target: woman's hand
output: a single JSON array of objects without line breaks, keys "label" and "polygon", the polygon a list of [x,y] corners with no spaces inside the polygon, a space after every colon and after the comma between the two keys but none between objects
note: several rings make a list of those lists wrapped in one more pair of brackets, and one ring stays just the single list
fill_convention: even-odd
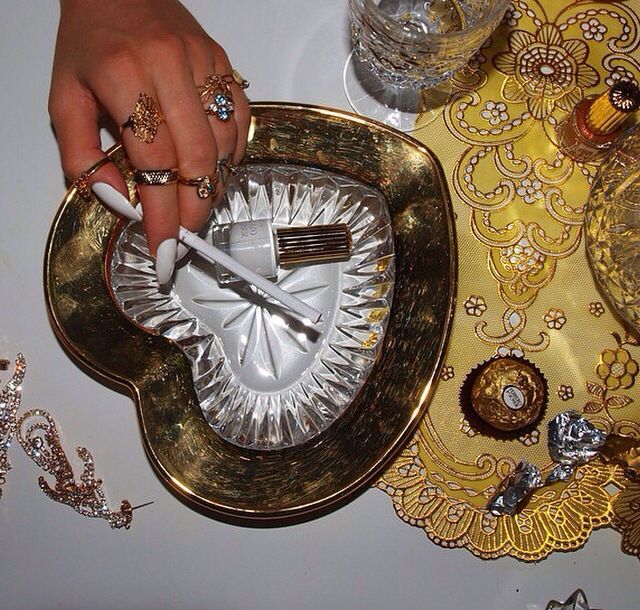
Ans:
[{"label": "woman's hand", "polygon": [[[164,118],[151,144],[140,141],[129,127],[123,130],[122,138],[128,157],[135,168],[145,170],[179,168],[180,176],[187,178],[216,174],[218,159],[239,163],[245,152],[250,115],[248,102],[241,87],[235,81],[230,84],[235,111],[227,122],[206,114],[197,88],[211,74],[230,75],[232,67],[223,49],[205,33],[189,12],[176,0],[61,0],[61,14],[54,61],[49,110],[58,141],[65,175],[72,180],[105,156],[100,146],[98,119],[104,109],[119,126],[125,124],[133,112],[140,94],[144,93],[154,99]],[[139,190],[150,253],[157,255],[156,270],[161,284],[172,278],[179,225],[196,232],[211,214],[212,198],[200,199],[195,186],[170,184],[162,186],[140,185]],[[107,163],[90,178],[90,183],[105,182],[124,194],[128,193],[123,178],[113,164]],[[223,195],[219,186],[216,199]]]}]

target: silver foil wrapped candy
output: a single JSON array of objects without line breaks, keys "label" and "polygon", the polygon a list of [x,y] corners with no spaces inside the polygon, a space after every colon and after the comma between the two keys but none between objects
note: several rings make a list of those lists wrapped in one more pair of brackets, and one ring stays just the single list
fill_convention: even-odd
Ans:
[{"label": "silver foil wrapped candy", "polygon": [[556,416],[548,425],[548,447],[551,458],[559,464],[549,475],[544,483],[548,484],[568,480],[573,474],[578,465],[585,464],[597,456],[606,441],[607,435],[575,411],[567,411]]},{"label": "silver foil wrapped candy", "polygon": [[540,470],[535,466],[525,461],[521,461],[516,468],[503,482],[496,493],[487,506],[488,510],[493,514],[497,516],[505,514],[514,515],[517,511],[520,504],[529,497],[534,490],[543,486]]}]

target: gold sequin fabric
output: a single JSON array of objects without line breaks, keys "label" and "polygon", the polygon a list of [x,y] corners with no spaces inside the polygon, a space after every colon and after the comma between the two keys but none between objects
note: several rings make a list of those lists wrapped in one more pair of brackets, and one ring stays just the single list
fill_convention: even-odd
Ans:
[{"label": "gold sequin fabric", "polygon": [[[596,288],[584,251],[583,216],[596,167],[573,161],[557,149],[556,125],[584,96],[599,93],[620,79],[637,80],[640,62],[640,2],[573,2],[520,0],[512,4],[498,30],[454,81],[456,93],[437,118],[419,118],[416,136],[439,156],[447,177],[456,216],[459,251],[458,305],[446,361],[432,405],[413,439],[377,484],[390,495],[397,513],[405,522],[423,529],[429,538],[443,547],[465,547],[483,559],[509,555],[528,561],[538,561],[554,551],[576,549],[585,543],[593,529],[610,525],[622,532],[624,552],[640,554],[640,524],[638,483],[629,482],[621,467],[596,460],[580,468],[573,479],[537,491],[519,515],[495,517],[484,508],[498,486],[522,458],[538,466],[546,476],[552,466],[547,448],[547,422],[563,410],[576,409],[607,431],[640,436],[640,404],[638,370],[640,351],[637,340],[625,333]],[[466,419],[457,401],[462,380],[476,365],[497,354],[524,356],[540,369],[549,383],[549,404],[541,425],[513,440],[498,439],[477,431]]]}]

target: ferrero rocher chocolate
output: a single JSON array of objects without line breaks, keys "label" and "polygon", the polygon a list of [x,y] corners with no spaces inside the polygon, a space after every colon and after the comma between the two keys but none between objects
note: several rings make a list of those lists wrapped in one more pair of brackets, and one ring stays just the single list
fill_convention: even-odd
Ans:
[{"label": "ferrero rocher chocolate", "polygon": [[508,432],[522,429],[532,424],[539,418],[546,401],[546,383],[540,372],[530,363],[524,360],[510,357],[500,357],[492,360],[477,369],[474,374],[469,396],[472,408],[483,421],[499,430]]}]

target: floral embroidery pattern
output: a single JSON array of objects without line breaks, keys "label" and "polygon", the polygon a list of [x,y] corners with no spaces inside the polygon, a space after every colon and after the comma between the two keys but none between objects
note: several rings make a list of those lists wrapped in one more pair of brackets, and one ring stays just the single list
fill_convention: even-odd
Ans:
[{"label": "floral embroidery pattern", "polygon": [[572,386],[564,385],[559,385],[557,392],[557,395],[564,401],[568,401],[574,397],[574,391]]},{"label": "floral embroidery pattern", "polygon": [[442,369],[440,376],[443,381],[447,381],[453,378],[455,375],[453,366],[445,365]]},{"label": "floral embroidery pattern", "polygon": [[613,419],[609,412],[609,409],[622,408],[634,402],[629,396],[618,394],[609,395],[607,387],[598,383],[587,382],[587,388],[592,400],[586,403],[582,410],[586,413],[598,413],[604,410],[612,421]]},{"label": "floral embroidery pattern", "polygon": [[528,447],[535,445],[539,442],[540,437],[540,433],[537,428],[529,432],[522,435],[517,439],[524,445]]},{"label": "floral embroidery pattern", "polygon": [[476,430],[472,427],[467,419],[463,417],[460,421],[460,425],[459,428],[461,432],[462,432],[470,438],[474,437],[478,434]]},{"label": "floral embroidery pattern", "polygon": [[474,295],[470,295],[470,297],[465,301],[464,306],[466,310],[467,315],[472,316],[480,317],[487,310],[487,306],[485,301],[482,296]]},{"label": "floral embroidery pattern", "polygon": [[602,41],[604,37],[604,35],[607,31],[607,27],[600,22],[597,18],[591,18],[587,21],[580,24],[580,26],[584,33],[583,35],[585,39],[589,40]]},{"label": "floral embroidery pattern", "polygon": [[543,119],[550,115],[556,105],[568,112],[584,97],[584,89],[596,85],[599,81],[599,76],[595,69],[587,64],[588,48],[584,41],[576,39],[564,40],[561,31],[555,24],[547,23],[538,30],[535,35],[527,31],[515,30],[508,36],[509,51],[495,56],[494,63],[496,68],[508,76],[503,86],[502,92],[505,99],[515,102],[524,102],[535,119]]},{"label": "floral embroidery pattern", "polygon": [[502,102],[497,102],[490,100],[484,104],[484,109],[481,113],[482,118],[486,120],[492,125],[497,125],[503,122],[507,122],[509,120],[509,116],[506,105]]},{"label": "floral embroidery pattern", "polygon": [[528,204],[531,204],[544,197],[542,189],[542,182],[537,179],[524,178],[521,182],[516,191],[517,195],[523,198],[524,202]]},{"label": "floral embroidery pattern", "polygon": [[522,17],[522,13],[513,5],[510,5],[507,9],[503,18],[503,24],[507,25],[513,28],[518,25],[518,20]]},{"label": "floral embroidery pattern", "polygon": [[545,315],[543,319],[549,329],[554,329],[558,330],[562,328],[567,321],[566,317],[564,313],[561,309],[557,309],[553,308],[548,311]]},{"label": "floral embroidery pattern", "polygon": [[624,346],[629,345],[637,346],[637,340],[627,334],[624,339],[616,333],[611,333],[618,345],[616,349],[604,349],[600,354],[599,361],[594,370],[602,383],[587,382],[587,389],[591,397],[590,401],[583,407],[583,411],[589,413],[598,413],[603,411],[611,422],[615,421],[610,413],[610,409],[619,409],[633,403],[633,398],[623,394],[609,394],[610,391],[631,388],[639,371],[638,363]]},{"label": "floral embroidery pattern", "polygon": [[[574,161],[556,148],[556,127],[584,96],[600,93],[619,78],[637,79],[637,53],[640,48],[639,1],[604,3],[590,1],[514,0],[490,44],[485,45],[477,57],[487,62],[471,62],[464,78],[453,82],[458,92],[443,110],[445,130],[434,139],[435,122],[421,139],[440,155],[456,196],[454,206],[462,238],[461,295],[482,294],[491,307],[473,322],[475,336],[483,345],[459,343],[451,349],[451,365],[467,367],[467,357],[489,346],[503,356],[518,348],[529,354],[540,352],[539,362],[551,378],[567,347],[559,338],[575,340],[583,333],[591,351],[614,320],[593,320],[607,311],[595,292],[586,300],[575,302],[572,297],[590,291],[590,277],[581,246],[585,205],[596,168]],[[378,484],[390,495],[401,519],[424,530],[428,537],[443,547],[465,547],[485,559],[508,555],[535,562],[554,550],[576,548],[585,542],[592,529],[613,522],[612,498],[606,487],[610,481],[625,487],[617,467],[594,463],[584,466],[571,485],[534,495],[524,512],[514,518],[495,518],[486,513],[486,501],[526,446],[547,441],[543,428],[506,443],[498,443],[475,430],[462,418],[452,427],[450,405],[457,397],[457,383],[443,384],[414,441]],[[575,353],[575,384],[581,377],[580,386],[554,384],[548,407],[548,418],[582,399],[582,386],[589,378],[606,402],[590,395],[593,411],[589,418],[607,430],[640,435],[637,405],[620,390],[609,390],[593,372],[600,348],[593,352],[585,349]],[[505,308],[500,312],[487,285],[493,280]],[[543,319],[550,308],[560,308],[564,314]],[[556,279],[560,292],[544,291]],[[487,262],[486,273],[477,264],[484,254]],[[604,32],[589,20],[594,18],[608,29]],[[508,33],[514,26],[529,33]],[[535,447],[524,452],[540,458]],[[556,330],[570,316],[572,324]],[[640,371],[635,377],[634,392],[640,380]],[[508,118],[500,117],[502,102]]]},{"label": "floral embroidery pattern", "polygon": [[500,259],[501,262],[507,270],[517,272],[523,275],[528,275],[533,274],[541,270],[545,261],[545,256],[534,249],[532,245],[527,238],[522,238],[517,244],[502,249]]},{"label": "floral embroidery pattern", "polygon": [[633,360],[629,351],[622,348],[614,349],[606,349],[601,353],[599,363],[596,368],[596,373],[603,382],[607,389],[627,389],[632,386],[639,369],[637,361]]}]

